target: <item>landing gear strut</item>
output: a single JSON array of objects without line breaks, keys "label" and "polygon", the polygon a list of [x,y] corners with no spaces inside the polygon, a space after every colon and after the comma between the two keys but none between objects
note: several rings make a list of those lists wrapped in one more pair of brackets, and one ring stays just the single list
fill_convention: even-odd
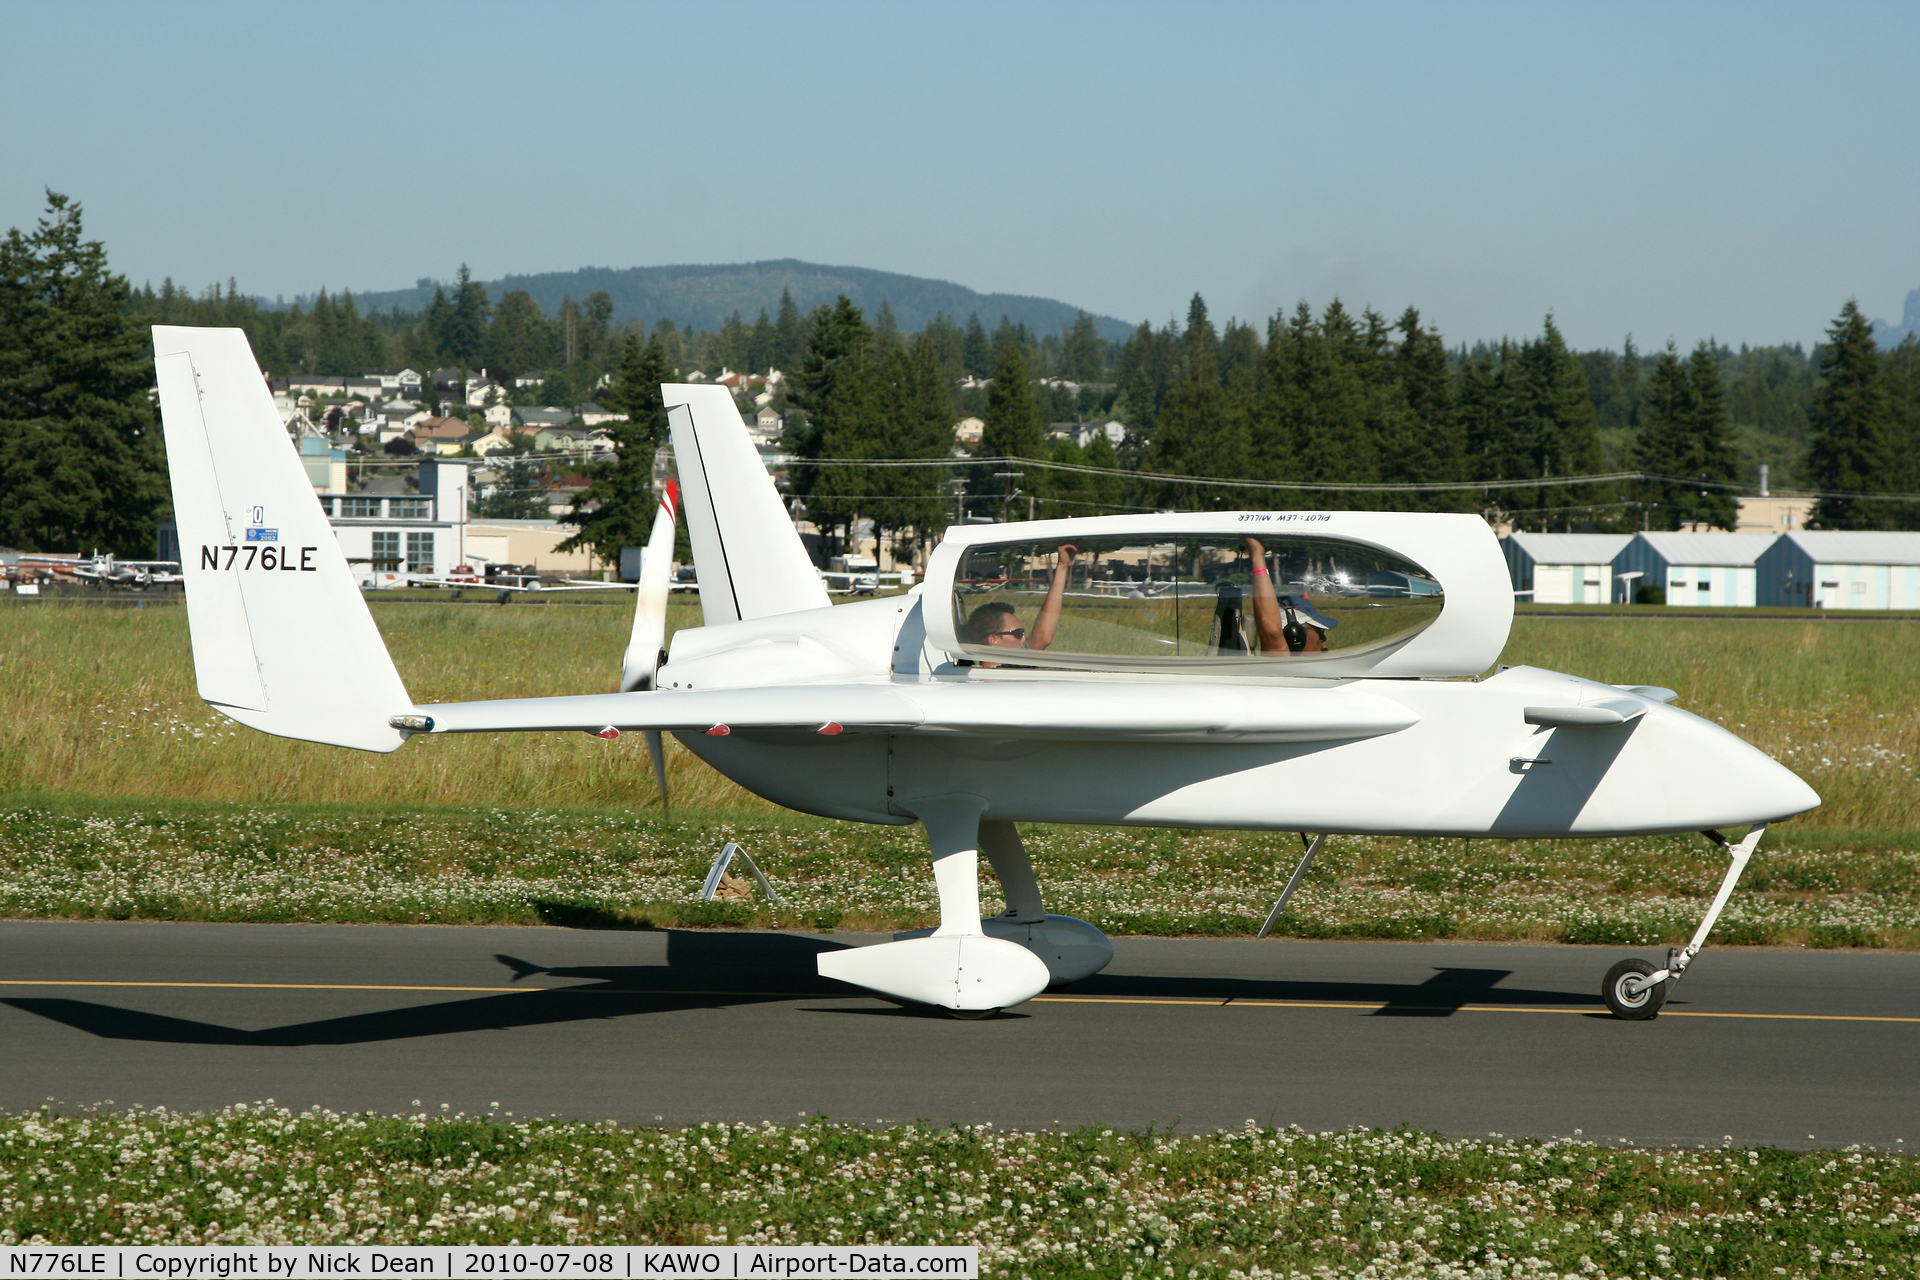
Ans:
[{"label": "landing gear strut", "polygon": [[1701,833],[1728,852],[1731,862],[1714,900],[1686,948],[1670,949],[1665,967],[1656,969],[1647,961],[1636,959],[1623,960],[1610,968],[1603,982],[1602,997],[1610,1011],[1623,1020],[1646,1020],[1655,1017],[1697,954],[1723,911],[1736,884],[1766,828],[1766,823],[1755,824],[1736,845],[1714,830]]},{"label": "landing gear strut", "polygon": [[[986,933],[981,918],[977,875],[986,801],[970,794],[949,794],[913,800],[913,811],[928,832],[942,923],[928,935],[903,938],[884,944],[822,953],[816,962],[819,974],[905,1000],[939,1007],[960,1018],[978,1018],[1038,996],[1053,979],[1047,964],[1027,946]],[[998,852],[1005,832],[991,831],[985,843]]]}]

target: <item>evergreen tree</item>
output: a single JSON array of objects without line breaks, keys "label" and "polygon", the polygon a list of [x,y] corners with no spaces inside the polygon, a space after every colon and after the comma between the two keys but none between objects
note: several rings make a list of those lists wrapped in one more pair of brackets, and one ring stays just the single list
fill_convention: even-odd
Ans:
[{"label": "evergreen tree", "polygon": [[[803,460],[818,457],[875,457],[860,440],[871,426],[876,402],[875,375],[867,361],[873,335],[861,309],[842,293],[832,307],[817,307],[810,317],[804,355],[792,378],[788,398],[801,412],[788,414],[785,444],[796,460],[788,475],[790,487],[805,503],[817,526],[840,525],[849,512],[842,499],[868,492],[873,482],[866,474],[842,477],[833,475],[838,469],[808,467]],[[853,454],[840,455],[828,448],[830,429],[835,447],[857,449]]]},{"label": "evergreen tree", "polygon": [[776,341],[770,358],[772,364],[786,374],[791,374],[799,367],[805,355],[806,337],[805,327],[789,289],[783,288],[775,326]]},{"label": "evergreen tree", "polygon": [[486,365],[508,376],[546,369],[553,364],[555,355],[553,330],[542,310],[526,290],[515,290],[505,295],[495,309],[488,332],[484,355]]},{"label": "evergreen tree", "polygon": [[[1850,298],[1828,331],[1828,344],[1822,353],[1812,415],[1808,467],[1815,489],[1855,493],[1885,492],[1901,464],[1890,455],[1891,411],[1881,359],[1873,341],[1869,324]],[[1819,498],[1812,511],[1813,520],[1823,529],[1885,529],[1902,522],[1898,504],[1831,496]]]},{"label": "evergreen tree", "polygon": [[1103,430],[1095,434],[1082,449],[1082,459],[1085,465],[1103,469],[1104,474],[1088,477],[1081,494],[1092,506],[1085,513],[1091,515],[1116,514],[1127,500],[1127,479],[1116,473],[1122,468],[1122,462],[1112,442]]},{"label": "evergreen tree", "polygon": [[[1504,362],[1505,406],[1512,415],[1511,434],[1525,471],[1511,478],[1542,478],[1598,473],[1604,461],[1595,412],[1582,369],[1549,314],[1540,337],[1522,344],[1511,360]],[[1555,528],[1569,531],[1578,523],[1589,522],[1612,502],[1611,486],[1585,485],[1576,488],[1544,482],[1538,489],[1513,491],[1515,522],[1543,531]]]},{"label": "evergreen tree", "polygon": [[1117,372],[1121,396],[1115,407],[1122,413],[1134,436],[1143,442],[1150,439],[1157,427],[1161,404],[1172,387],[1183,376],[1184,342],[1169,324],[1156,331],[1148,322],[1143,322],[1122,347]]},{"label": "evergreen tree", "polygon": [[613,462],[589,464],[589,485],[576,496],[568,518],[579,532],[556,546],[561,552],[587,547],[602,561],[617,564],[622,547],[644,546],[651,533],[657,502],[653,480],[655,452],[667,437],[667,416],[660,384],[674,378],[659,340],[643,344],[631,333],[624,340],[619,375],[607,398],[610,406],[627,415],[627,421],[606,424],[617,451]]},{"label": "evergreen tree", "polygon": [[1023,323],[1015,324],[1004,312],[991,337],[992,360],[996,368],[1008,349],[1018,349],[1030,377],[1036,376],[1033,368],[1036,349],[1031,333]]},{"label": "evergreen tree", "polygon": [[[882,374],[888,393],[888,429],[879,451],[884,456],[907,459],[946,457],[953,445],[953,410],[951,385],[945,374],[939,342],[924,330],[903,349],[895,351],[883,361]],[[947,472],[935,467],[892,468],[878,474],[885,502],[876,506],[884,525],[895,530],[912,527],[921,549],[916,561],[924,566],[926,552],[948,517],[943,489]]]},{"label": "evergreen tree", "polygon": [[873,321],[874,344],[876,353],[883,355],[902,349],[904,344],[900,328],[888,300],[883,299]]},{"label": "evergreen tree", "polygon": [[1258,333],[1254,326],[1230,319],[1221,334],[1218,363],[1220,379],[1224,385],[1231,385],[1237,374],[1244,370],[1257,376],[1261,362],[1262,352]]},{"label": "evergreen tree", "polygon": [[[1694,447],[1688,470],[1680,474],[1714,483],[1729,484],[1736,480],[1731,420],[1718,355],[1709,342],[1699,342],[1687,365],[1691,403],[1690,436]],[[1738,502],[1733,490],[1703,485],[1694,492],[1694,519],[1708,526],[1732,532],[1738,525]]]},{"label": "evergreen tree", "polygon": [[[1693,451],[1690,433],[1693,409],[1687,375],[1671,340],[1656,357],[1640,404],[1640,424],[1635,457],[1640,469],[1664,476],[1684,476]],[[1642,499],[1649,507],[1647,522],[1652,526],[1670,530],[1678,529],[1690,510],[1688,487],[1655,481],[1642,482]]]},{"label": "evergreen tree", "polygon": [[130,557],[151,553],[155,535],[154,519],[166,501],[165,461],[150,394],[155,378],[149,337],[124,314],[132,292],[124,277],[110,273],[103,243],[82,240],[82,208],[63,195],[47,191],[47,211],[30,234],[13,227],[0,244],[0,542],[32,551],[86,552],[97,548]]},{"label": "evergreen tree", "polygon": [[735,371],[748,370],[749,332],[737,308],[710,339],[705,364],[716,373],[722,368]]},{"label": "evergreen tree", "polygon": [[[1248,432],[1244,417],[1230,409],[1227,395],[1219,380],[1216,351],[1219,344],[1202,298],[1196,293],[1190,306],[1185,340],[1185,377],[1168,392],[1161,406],[1155,436],[1142,461],[1142,470],[1181,475],[1224,477],[1246,477],[1249,469]],[[1240,504],[1243,496],[1226,490],[1164,482],[1153,490],[1157,504],[1184,509],[1217,509]]]},{"label": "evergreen tree", "polygon": [[962,359],[966,374],[975,378],[986,378],[993,370],[994,352],[977,312],[971,314],[965,328]]},{"label": "evergreen tree", "polygon": [[598,360],[611,336],[611,320],[614,310],[614,304],[609,294],[603,290],[597,290],[589,294],[581,308],[583,323],[579,360],[592,363]]},{"label": "evergreen tree", "polygon": [[932,345],[941,365],[942,375],[949,384],[957,383],[964,374],[964,332],[947,315],[938,312],[920,332]]},{"label": "evergreen tree", "polygon": [[1378,501],[1372,497],[1361,499],[1340,489],[1341,482],[1372,482],[1378,470],[1373,397],[1367,375],[1374,362],[1366,334],[1336,298],[1316,322],[1304,301],[1285,325],[1275,322],[1270,339],[1262,421],[1253,432],[1256,453],[1280,474],[1296,479],[1326,483],[1327,489],[1311,496],[1315,504],[1337,507]]},{"label": "evergreen tree", "polygon": [[1737,501],[1731,491],[1711,486],[1735,480],[1730,415],[1717,355],[1709,343],[1701,343],[1683,365],[1672,342],[1657,357],[1640,402],[1640,428],[1635,459],[1641,470],[1673,479],[1643,481],[1644,499],[1654,505],[1647,523],[1667,530],[1695,524],[1730,530],[1737,526]]},{"label": "evergreen tree", "polygon": [[[988,457],[1041,458],[1046,455],[1044,426],[1022,351],[1016,342],[1002,347],[993,371],[979,453]],[[1006,505],[1006,497],[1017,488],[1029,494],[1044,495],[1044,478],[1036,468],[1017,478],[994,474],[1019,468],[1008,466],[977,467],[968,492],[984,500],[999,496],[1001,508],[1010,519],[1021,515]]]},{"label": "evergreen tree", "polygon": [[777,367],[778,333],[766,310],[762,308],[749,334],[745,368],[757,375],[764,375],[769,368]]},{"label": "evergreen tree", "polygon": [[[1382,479],[1390,482],[1433,483],[1463,479],[1465,447],[1455,407],[1453,377],[1444,344],[1437,330],[1423,328],[1418,310],[1409,306],[1396,325],[1400,339],[1391,356],[1391,376],[1398,389],[1381,416],[1391,428],[1383,432],[1379,445]],[[1401,495],[1400,507],[1425,510],[1457,510],[1469,497],[1456,490]]]},{"label": "evergreen tree", "polygon": [[[1920,338],[1911,333],[1884,357],[1890,412],[1889,454],[1896,468],[1890,476],[1888,489],[1908,495],[1920,494]],[[1898,528],[1920,528],[1920,502],[1909,501],[1890,505]]]},{"label": "evergreen tree", "polygon": [[1063,332],[1060,361],[1060,375],[1065,379],[1083,384],[1099,380],[1104,372],[1105,345],[1092,318],[1082,311]]},{"label": "evergreen tree", "polygon": [[485,347],[487,323],[490,307],[484,286],[471,280],[469,268],[463,263],[459,269],[455,294],[443,333],[439,335],[439,345],[447,358],[463,368],[478,365]]}]

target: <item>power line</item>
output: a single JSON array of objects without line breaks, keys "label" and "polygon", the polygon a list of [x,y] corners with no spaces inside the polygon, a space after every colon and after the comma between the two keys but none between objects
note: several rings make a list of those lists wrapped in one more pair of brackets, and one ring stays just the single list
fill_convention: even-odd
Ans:
[{"label": "power line", "polygon": [[[934,467],[951,468],[1014,464],[1064,472],[1209,487],[1294,491],[1413,492],[1481,491],[1531,489],[1631,481],[1641,481],[1744,493],[1748,485],[1634,471],[1525,479],[1411,483],[1278,481],[1197,476],[1097,467],[1031,458],[998,456],[918,459],[874,459],[792,458],[791,467]],[[1862,500],[1920,502],[1920,494],[1880,493],[1820,490],[1803,490],[1768,494],[1772,497],[1840,498]]]}]

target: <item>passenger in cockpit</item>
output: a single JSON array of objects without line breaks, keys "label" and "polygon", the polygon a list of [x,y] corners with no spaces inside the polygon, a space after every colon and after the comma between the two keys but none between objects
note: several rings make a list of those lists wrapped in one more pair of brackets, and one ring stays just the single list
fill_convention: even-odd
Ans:
[{"label": "passenger in cockpit", "polygon": [[1262,654],[1283,654],[1324,651],[1327,630],[1338,624],[1318,613],[1303,595],[1281,595],[1276,592],[1266,561],[1266,551],[1260,538],[1244,537],[1243,547],[1251,558],[1255,624]]}]

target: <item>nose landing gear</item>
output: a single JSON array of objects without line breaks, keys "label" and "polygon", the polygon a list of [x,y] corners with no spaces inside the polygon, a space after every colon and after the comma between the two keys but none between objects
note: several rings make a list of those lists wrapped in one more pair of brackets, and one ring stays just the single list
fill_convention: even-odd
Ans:
[{"label": "nose landing gear", "polygon": [[1714,830],[1701,833],[1728,852],[1731,861],[1716,896],[1686,948],[1670,949],[1665,967],[1657,969],[1647,961],[1636,959],[1621,960],[1609,969],[1602,984],[1602,997],[1611,1013],[1624,1020],[1648,1020],[1654,1018],[1704,944],[1707,937],[1725,907],[1738,880],[1766,828],[1766,823],[1755,824],[1736,845]]}]

